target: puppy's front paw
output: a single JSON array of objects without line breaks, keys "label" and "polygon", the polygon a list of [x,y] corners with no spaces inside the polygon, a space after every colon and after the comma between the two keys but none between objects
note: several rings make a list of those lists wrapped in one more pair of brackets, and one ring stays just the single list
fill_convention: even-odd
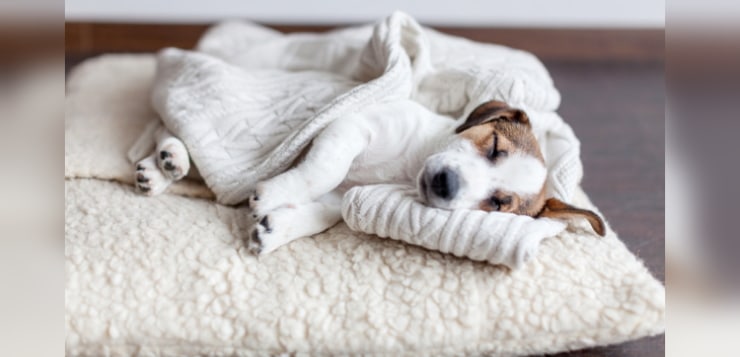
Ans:
[{"label": "puppy's front paw", "polygon": [[186,176],[190,167],[189,157],[187,151],[182,143],[173,141],[171,141],[158,148],[157,155],[157,163],[162,173],[172,180],[179,180]]},{"label": "puppy's front paw", "polygon": [[165,191],[172,181],[169,178],[165,177],[156,165],[156,161],[152,155],[140,161],[136,165],[136,170],[134,175],[135,185],[139,192],[149,196],[157,195]]},{"label": "puppy's front paw", "polygon": [[270,224],[270,218],[268,214],[258,220],[254,225],[250,231],[247,246],[248,250],[253,254],[258,255],[268,253],[275,249],[270,244],[272,240],[273,228]]}]

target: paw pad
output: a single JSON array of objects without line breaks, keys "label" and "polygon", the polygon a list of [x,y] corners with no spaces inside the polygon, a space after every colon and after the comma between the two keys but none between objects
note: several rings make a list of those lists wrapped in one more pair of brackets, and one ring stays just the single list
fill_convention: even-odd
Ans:
[{"label": "paw pad", "polygon": [[248,248],[251,253],[258,255],[261,253],[262,249],[263,248],[261,239],[259,233],[257,229],[255,229],[251,232],[250,236],[250,240],[251,240],[248,244]]},{"label": "paw pad", "polygon": [[161,173],[159,169],[157,168],[154,155],[153,155],[136,164],[136,170],[134,174],[134,184],[138,191],[147,195],[150,196],[156,195],[162,193],[169,185],[171,181]]},{"label": "paw pad", "polygon": [[183,162],[182,163],[183,159],[187,160],[187,156],[183,158],[180,154],[176,155],[169,151],[165,149],[159,151],[158,160],[158,165],[162,172],[172,180],[178,180],[182,178],[186,175],[189,168],[188,162]]},{"label": "paw pad", "polygon": [[272,229],[269,224],[269,219],[267,215],[260,220],[259,224],[264,227],[266,232],[269,233],[273,232],[272,231]]}]

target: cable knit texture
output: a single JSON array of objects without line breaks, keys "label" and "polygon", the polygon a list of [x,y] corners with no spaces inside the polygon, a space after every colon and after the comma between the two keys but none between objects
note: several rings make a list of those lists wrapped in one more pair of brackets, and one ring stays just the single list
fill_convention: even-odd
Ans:
[{"label": "cable knit texture", "polygon": [[494,214],[475,210],[461,210],[451,211],[428,207],[417,201],[415,189],[400,185],[370,185],[355,187],[345,194],[342,204],[342,216],[347,225],[353,230],[402,241],[434,250],[493,264],[501,264],[514,268],[520,267],[534,256],[542,239],[553,236],[561,232],[566,226],[563,222],[547,219],[533,219],[532,217],[501,213]]},{"label": "cable knit texture", "polygon": [[323,34],[282,34],[250,23],[232,22],[215,26],[204,35],[195,52],[170,48],[159,53],[150,102],[167,127],[184,142],[207,184],[222,204],[235,204],[246,199],[256,183],[284,171],[319,132],[334,119],[361,110],[368,104],[397,99],[413,99],[432,110],[462,121],[479,104],[494,99],[501,100],[527,111],[546,158],[549,171],[548,195],[568,201],[580,181],[582,175],[578,141],[570,129],[556,113],[560,97],[543,65],[532,54],[502,46],[477,43],[440,33],[421,26],[405,13],[396,12],[375,25],[344,29]]}]

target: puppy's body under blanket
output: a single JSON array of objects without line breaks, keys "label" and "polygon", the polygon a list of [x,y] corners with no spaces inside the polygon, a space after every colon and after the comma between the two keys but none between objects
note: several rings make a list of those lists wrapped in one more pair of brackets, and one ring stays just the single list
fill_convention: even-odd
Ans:
[{"label": "puppy's body under blanket", "polygon": [[[146,149],[140,155],[154,148],[151,138],[138,136],[159,123],[145,99],[154,75],[155,60],[152,55],[107,55],[87,61],[74,69],[68,81],[66,149],[66,177],[93,177],[133,184],[132,164],[126,160],[126,152],[134,141]],[[565,228],[561,222],[506,214],[466,211],[457,213],[430,208],[419,204],[407,188],[391,185],[384,188],[377,186],[368,190],[362,195],[349,195],[343,201],[357,208],[351,216],[345,209],[344,219],[353,222],[352,227],[361,231],[390,237],[428,248],[452,253],[491,263],[517,267],[534,256],[540,242],[561,232]],[[214,194],[201,183],[187,179],[173,183],[168,189],[168,193],[212,199]],[[403,198],[403,207],[416,207],[413,211],[400,210],[394,217],[395,209],[388,210],[388,202],[399,202],[396,198]],[[454,243],[458,253],[446,249],[448,243]],[[433,231],[432,227],[446,227],[441,231]],[[479,243],[486,244],[482,251]],[[244,211],[245,220],[250,215]]]},{"label": "puppy's body under blanket", "polygon": [[[442,34],[421,26],[405,13],[395,13],[374,26],[355,28],[318,35],[284,35],[246,23],[227,23],[214,27],[200,41],[197,52],[169,49],[159,53],[151,99],[153,106],[169,129],[184,142],[203,179],[222,204],[234,204],[244,200],[258,182],[284,171],[313,138],[332,121],[359,111],[373,103],[403,100],[418,101],[428,109],[448,115],[453,120],[464,118],[480,103],[497,99],[526,110],[546,161],[548,176],[546,187],[548,195],[569,201],[581,178],[578,141],[570,129],[555,112],[559,103],[559,95],[543,65],[531,54],[501,46],[476,43]],[[533,255],[540,240],[557,234],[565,226],[553,221],[535,221],[521,217],[492,213],[485,221],[496,222],[497,229],[476,230],[472,223],[448,212],[423,216],[433,226],[469,233],[456,239],[458,251],[477,252],[481,244],[489,244],[483,259],[495,264],[519,265]],[[393,238],[416,244],[423,242],[415,237],[425,232],[407,230],[400,236],[390,233]],[[423,247],[445,251],[444,240],[424,240]],[[392,223],[418,218],[400,210]],[[148,153],[144,150],[132,150],[140,155],[130,157],[134,162]],[[519,252],[503,247],[530,247]],[[389,227],[393,233],[402,233],[401,227]],[[367,225],[352,225],[354,229],[371,228]],[[467,225],[466,229],[461,229],[451,222]],[[145,136],[139,143],[152,144]],[[412,227],[421,228],[421,222],[416,222]]]},{"label": "puppy's body under blanket", "polygon": [[443,34],[421,26],[409,16],[399,12],[392,15],[372,27],[366,26],[319,34],[283,34],[247,23],[226,23],[210,29],[199,42],[196,52],[168,49],[159,54],[151,100],[154,108],[168,128],[185,143],[205,182],[222,204],[236,204],[246,199],[257,182],[284,171],[319,132],[335,119],[362,110],[365,105],[391,100],[415,100],[434,112],[450,115],[451,120],[462,120],[479,104],[495,98],[527,111],[546,160],[549,176],[547,182],[547,195],[569,201],[582,176],[578,141],[571,130],[556,113],[560,97],[543,65],[531,54],[502,46],[477,43]]}]

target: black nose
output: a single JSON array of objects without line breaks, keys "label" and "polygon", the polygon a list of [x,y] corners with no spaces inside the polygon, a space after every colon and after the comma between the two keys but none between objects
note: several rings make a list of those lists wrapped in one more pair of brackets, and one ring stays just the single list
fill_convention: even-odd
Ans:
[{"label": "black nose", "polygon": [[454,171],[447,169],[443,169],[432,177],[430,186],[433,193],[437,196],[444,199],[449,199],[455,196],[459,188],[459,182],[458,175]]}]

